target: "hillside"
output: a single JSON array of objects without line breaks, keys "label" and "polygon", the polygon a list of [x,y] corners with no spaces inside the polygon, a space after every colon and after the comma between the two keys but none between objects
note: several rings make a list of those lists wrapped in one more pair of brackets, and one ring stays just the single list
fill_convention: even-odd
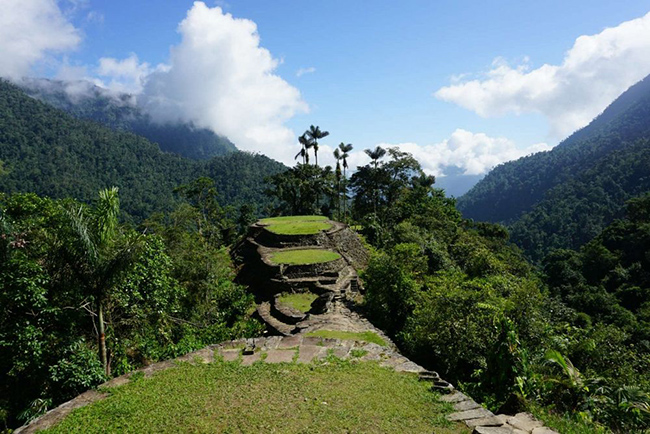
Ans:
[{"label": "hillside", "polygon": [[44,79],[23,79],[20,85],[27,94],[68,113],[79,119],[91,120],[118,130],[129,131],[142,136],[159,145],[161,150],[178,154],[191,159],[206,159],[238,150],[226,137],[219,136],[206,128],[198,128],[190,123],[156,123],[138,107],[133,96],[108,91],[85,81],[67,82]]},{"label": "hillside", "polygon": [[264,177],[281,171],[284,166],[266,157],[239,152],[233,153],[204,162],[192,160],[161,151],[157,145],[131,132],[111,129],[92,121],[82,120],[28,96],[17,87],[5,81],[0,82],[0,191],[9,193],[18,192],[32,192],[56,198],[73,197],[89,202],[99,189],[114,185],[119,187],[124,211],[138,220],[148,217],[152,212],[170,209],[175,201],[173,191],[178,185],[204,175],[213,177],[224,204],[255,203],[262,206],[269,201],[263,195]]},{"label": "hillside", "polygon": [[614,218],[620,215],[625,201],[650,189],[650,169],[647,156],[650,149],[650,122],[650,76],[629,89],[586,127],[570,136],[551,151],[540,153],[498,166],[472,189],[458,200],[458,206],[465,217],[485,221],[505,223],[512,226],[512,237],[532,258],[539,259],[553,247],[578,247],[596,235]]}]

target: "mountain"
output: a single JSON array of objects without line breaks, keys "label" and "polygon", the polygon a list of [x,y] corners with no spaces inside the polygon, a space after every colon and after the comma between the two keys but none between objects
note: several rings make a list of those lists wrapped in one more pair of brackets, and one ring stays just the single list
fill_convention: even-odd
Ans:
[{"label": "mountain", "polygon": [[519,245],[534,259],[539,259],[553,248],[578,248],[598,234],[614,219],[622,215],[624,201],[650,190],[650,76],[646,78],[626,91],[586,127],[574,133],[552,150],[532,155],[498,166],[458,201],[458,207],[466,218],[503,223],[511,226],[512,240]]},{"label": "mountain", "polygon": [[455,166],[447,166],[443,168],[445,176],[436,176],[436,187],[444,190],[447,197],[460,197],[468,191],[475,185],[485,176],[484,174],[474,175],[465,175],[463,169]]},{"label": "mountain", "polygon": [[242,152],[234,152],[206,161],[198,161],[161,151],[157,145],[131,132],[112,129],[93,121],[78,119],[63,111],[30,97],[18,87],[0,79],[0,192],[33,192],[55,198],[72,197],[87,202],[95,198],[98,190],[114,185],[120,187],[120,197],[124,211],[133,219],[140,220],[156,212],[170,209],[175,203],[174,188],[200,176],[212,176],[225,205],[252,203],[263,207],[269,201],[263,193],[265,187],[264,178],[285,169],[284,165],[266,157]]},{"label": "mountain", "polygon": [[118,130],[129,131],[144,137],[160,146],[161,150],[178,154],[193,159],[206,159],[236,151],[235,145],[226,138],[218,135],[208,129],[195,127],[192,123],[157,123],[136,104],[135,97],[129,94],[112,92],[94,85],[86,81],[63,81],[38,78],[23,79],[19,85],[29,95],[81,119],[91,120]]}]

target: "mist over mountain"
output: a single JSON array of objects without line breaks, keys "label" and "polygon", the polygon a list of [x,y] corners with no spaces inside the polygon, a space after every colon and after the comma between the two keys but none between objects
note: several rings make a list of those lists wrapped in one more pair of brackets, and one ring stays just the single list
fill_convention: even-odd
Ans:
[{"label": "mist over mountain", "polygon": [[465,217],[511,225],[512,239],[534,258],[539,259],[552,248],[577,248],[595,236],[612,220],[622,215],[624,201],[650,190],[650,76],[646,78],[626,91],[586,127],[574,133],[552,150],[529,156],[498,166],[457,202]]},{"label": "mist over mountain", "polygon": [[209,129],[196,127],[192,122],[158,122],[139,104],[136,96],[117,92],[102,88],[84,80],[66,81],[37,78],[24,78],[18,84],[29,95],[66,112],[80,119],[91,120],[117,130],[133,132],[159,145],[161,150],[178,154],[185,157],[202,160],[238,150],[228,138],[216,134]]},{"label": "mist over mountain", "polygon": [[98,90],[98,98],[90,99],[84,94],[80,95],[81,105],[71,97],[55,98],[58,102],[70,104],[69,109],[81,107],[80,112],[93,113],[91,109],[85,110],[84,102],[97,109],[97,118],[104,116],[114,128],[110,128],[95,121],[81,119],[29,96],[18,87],[0,79],[0,191],[4,193],[31,192],[55,198],[74,197],[83,201],[91,201],[100,189],[115,186],[119,187],[123,210],[131,219],[142,220],[154,212],[172,209],[177,199],[173,192],[176,187],[202,176],[209,176],[215,181],[222,205],[255,204],[260,210],[271,201],[263,195],[265,177],[285,170],[285,166],[265,156],[243,152],[230,152],[206,161],[195,160],[161,150],[158,145],[120,126],[129,124],[139,113],[125,97],[114,99]]}]

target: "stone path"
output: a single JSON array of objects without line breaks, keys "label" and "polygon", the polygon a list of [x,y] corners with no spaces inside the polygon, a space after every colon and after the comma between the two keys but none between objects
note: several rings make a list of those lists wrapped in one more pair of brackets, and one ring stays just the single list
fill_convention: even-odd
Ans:
[{"label": "stone path", "polygon": [[484,408],[467,396],[462,393],[454,390],[452,393],[442,396],[440,400],[451,403],[456,411],[448,416],[448,420],[464,422],[469,428],[474,428],[473,434],[560,434],[555,431],[543,426],[542,422],[536,419],[529,413],[519,413],[514,416],[510,416],[502,414],[496,415]]}]

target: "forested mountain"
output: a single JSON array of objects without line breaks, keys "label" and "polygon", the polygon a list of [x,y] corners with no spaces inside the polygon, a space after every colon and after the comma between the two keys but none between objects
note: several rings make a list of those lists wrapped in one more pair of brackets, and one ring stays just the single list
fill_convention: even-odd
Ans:
[{"label": "forested mountain", "polygon": [[650,189],[650,76],[631,87],[586,127],[570,136],[551,151],[540,153],[498,166],[458,201],[458,207],[466,218],[509,224],[512,229],[512,237],[532,258],[539,259],[552,248],[577,248],[595,236],[616,217],[621,215],[624,202]]},{"label": "forested mountain", "polygon": [[156,123],[138,107],[133,96],[124,93],[120,94],[108,91],[85,81],[65,82],[38,78],[40,79],[24,79],[20,84],[27,94],[71,114],[75,117],[95,121],[115,129],[134,132],[159,145],[161,150],[175,153],[193,159],[208,159],[214,156],[224,155],[237,150],[234,144],[225,137],[220,136],[207,129],[196,127],[190,123]]},{"label": "forested mountain", "polygon": [[263,206],[270,201],[263,195],[264,177],[283,170],[283,165],[263,156],[239,152],[230,153],[209,161],[196,161],[161,151],[157,145],[131,132],[114,130],[92,121],[81,120],[51,106],[29,97],[17,87],[5,81],[0,81],[0,192],[33,192],[55,198],[73,197],[83,201],[91,200],[99,189],[118,185],[122,194],[124,211],[137,220],[148,217],[152,212],[170,209],[175,201],[173,190],[179,185],[204,175],[213,177],[224,204],[253,203]]}]

